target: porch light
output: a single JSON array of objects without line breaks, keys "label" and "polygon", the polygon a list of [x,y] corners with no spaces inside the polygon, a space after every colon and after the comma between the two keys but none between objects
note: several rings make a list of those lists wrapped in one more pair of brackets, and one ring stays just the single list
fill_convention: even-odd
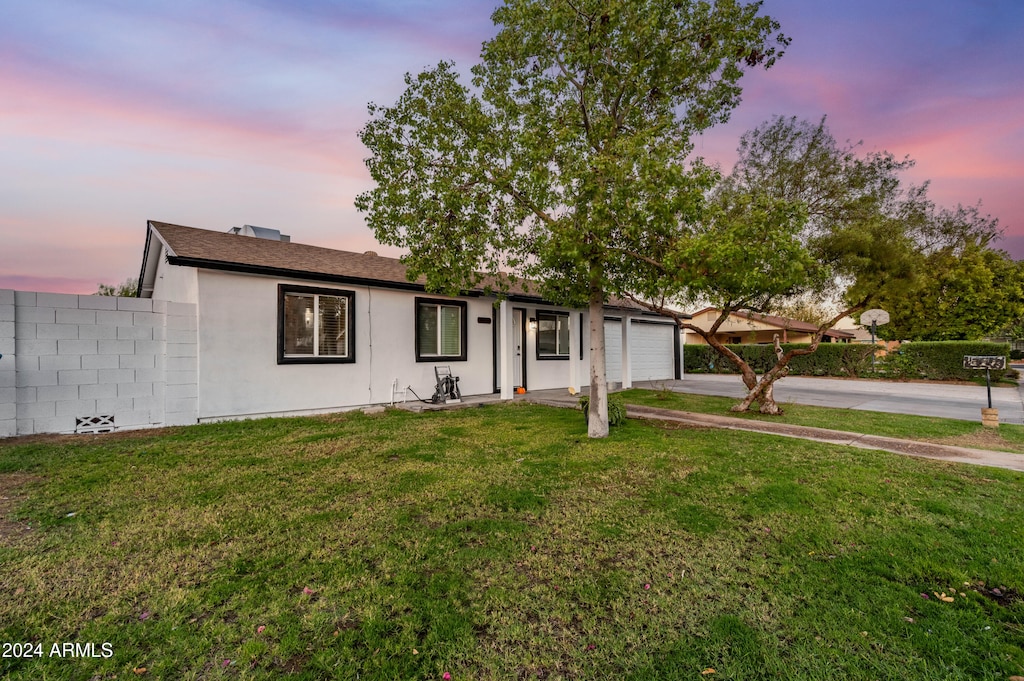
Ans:
[{"label": "porch light", "polygon": [[528,324],[530,331],[536,331],[538,327],[537,321],[536,318],[530,318]]}]

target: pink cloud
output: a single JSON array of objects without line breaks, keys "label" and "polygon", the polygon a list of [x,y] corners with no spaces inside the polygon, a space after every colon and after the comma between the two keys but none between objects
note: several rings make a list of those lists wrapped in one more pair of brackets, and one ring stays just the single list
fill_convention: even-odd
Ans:
[{"label": "pink cloud", "polygon": [[[59,77],[37,79],[16,70],[0,70],[0,87],[14,104],[0,110],[0,121],[24,134],[81,142],[87,140],[163,153],[216,156],[231,158],[245,157],[253,162],[346,176],[363,175],[362,148],[353,130],[340,129],[328,130],[315,129],[295,120],[242,112],[231,116],[210,112],[193,111],[115,92],[97,92]],[[336,111],[337,121],[353,120],[353,111]]]}]

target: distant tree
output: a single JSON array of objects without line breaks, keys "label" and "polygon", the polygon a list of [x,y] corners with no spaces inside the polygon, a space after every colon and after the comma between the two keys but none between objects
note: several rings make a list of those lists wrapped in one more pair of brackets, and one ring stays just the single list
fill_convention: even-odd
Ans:
[{"label": "distant tree", "polygon": [[107,296],[130,297],[137,297],[138,283],[138,278],[128,278],[118,285],[111,285],[100,283],[96,295]]},{"label": "distant tree", "polygon": [[946,246],[927,254],[921,271],[914,284],[901,291],[895,291],[879,302],[890,314],[890,323],[879,329],[879,335],[885,339],[930,341],[945,340],[976,340],[997,334],[1024,316],[1024,264],[1014,261],[1006,252],[989,248],[980,239],[972,239],[966,244]]},{"label": "distant tree", "polygon": [[450,62],[406,79],[406,90],[393,107],[370,105],[371,119],[359,135],[371,154],[366,163],[377,186],[356,198],[379,242],[404,247],[410,276],[424,275],[429,289],[456,294],[492,280],[500,291],[510,283],[505,272],[539,281],[548,300],[590,310],[590,383],[589,436],[602,437],[608,433],[603,306],[610,294],[622,294],[635,284],[633,273],[651,248],[698,214],[716,173],[702,164],[689,165],[692,136],[725,119],[740,100],[739,80],[746,69],[772,65],[787,41],[774,18],[758,16],[761,2],[676,0],[508,0],[492,14],[498,34],[482,46],[482,62],[472,68],[474,91],[461,84]]},{"label": "distant tree", "polygon": [[820,326],[833,318],[835,312],[830,304],[825,303],[812,296],[784,301],[776,305],[770,310],[772,314]]}]

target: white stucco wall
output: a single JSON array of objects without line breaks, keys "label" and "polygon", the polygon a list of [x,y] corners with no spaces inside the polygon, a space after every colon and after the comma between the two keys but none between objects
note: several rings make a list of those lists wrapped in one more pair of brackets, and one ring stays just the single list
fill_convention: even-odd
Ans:
[{"label": "white stucco wall", "polygon": [[[541,359],[537,357],[537,332],[531,328],[528,320],[527,325],[527,340],[525,349],[527,360],[527,370],[526,381],[527,389],[531,391],[568,387],[569,383],[569,358],[561,359]],[[525,307],[527,320],[536,319],[538,311],[543,312],[567,312],[564,308],[545,306],[518,306]],[[585,348],[581,365],[582,376],[587,377],[589,364],[588,352]],[[584,336],[584,347],[589,348],[586,330]],[[574,331],[578,338],[579,331]]]},{"label": "white stucco wall", "polygon": [[198,304],[198,273],[197,268],[172,265],[165,261],[165,249],[159,241],[154,240],[154,245],[159,246],[159,251],[156,255],[157,261],[157,270],[153,285],[153,292],[151,297],[156,300],[163,300],[183,303]]},{"label": "white stucco wall", "polygon": [[[429,399],[435,389],[434,366],[450,365],[464,395],[492,394],[495,386],[495,321],[494,298],[464,297],[456,299],[466,302],[467,360],[417,362],[415,348],[415,298],[444,298],[427,293],[174,266],[161,262],[154,287],[154,297],[182,302],[197,300],[198,420],[211,420],[338,411],[373,404],[385,404],[391,401],[393,383],[397,380],[399,391],[409,386],[422,398]],[[351,363],[278,364],[279,288],[280,284],[353,292],[354,339],[355,361]],[[575,363],[581,385],[589,383],[589,355],[588,314],[578,315],[583,328],[582,358],[550,360],[536,357],[536,330],[529,328],[529,319],[536,319],[538,311],[566,312],[561,307],[512,302],[513,307],[524,310],[527,333],[525,348],[527,389],[531,391],[567,387],[570,383],[570,365]],[[608,339],[613,347],[619,338]]]},{"label": "white stucco wall", "polygon": [[[400,389],[408,385],[424,399],[434,394],[434,365],[449,365],[459,380],[464,395],[493,393],[492,324],[478,323],[478,316],[491,320],[493,299],[459,298],[467,303],[467,361],[416,362],[415,348],[415,297],[438,297],[403,291],[276,278],[207,270],[199,270],[199,417],[206,420],[273,414],[308,413],[390,402],[392,385],[397,378]],[[355,293],[355,363],[338,364],[278,364],[278,284],[321,287]]]}]

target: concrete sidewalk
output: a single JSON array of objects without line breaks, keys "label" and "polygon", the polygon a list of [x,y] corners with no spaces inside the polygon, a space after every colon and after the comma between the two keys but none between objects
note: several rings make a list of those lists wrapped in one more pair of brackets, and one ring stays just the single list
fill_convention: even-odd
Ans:
[{"label": "concrete sidewalk", "polygon": [[682,423],[690,425],[757,432],[874,450],[880,450],[902,455],[1001,468],[1024,472],[1024,455],[1015,453],[983,450],[894,438],[779,423],[629,405],[626,412],[631,417]]},{"label": "concrete sidewalk", "polygon": [[[976,449],[827,429],[799,426],[778,422],[681,411],[631,405],[627,405],[627,413],[630,417],[679,423],[699,427],[708,427],[764,433],[860,448],[885,451],[901,455],[994,467],[1024,472],[1024,454]],[[517,399],[563,408],[577,408],[579,396],[573,396],[562,390],[546,390],[529,393]],[[636,386],[646,388],[661,387],[643,383]]]}]

